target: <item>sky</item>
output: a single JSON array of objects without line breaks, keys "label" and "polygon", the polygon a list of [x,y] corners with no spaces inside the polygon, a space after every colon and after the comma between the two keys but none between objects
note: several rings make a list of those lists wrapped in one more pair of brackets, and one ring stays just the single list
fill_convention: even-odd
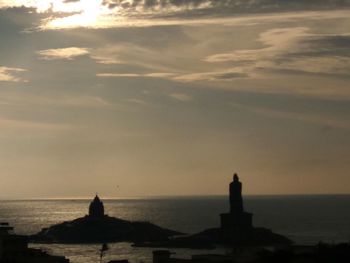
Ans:
[{"label": "sky", "polygon": [[97,193],[104,197],[114,197],[188,195],[225,195],[234,172],[238,173],[244,186],[244,195],[273,194],[350,194],[350,0],[94,0],[0,0],[0,198],[61,198],[90,197]]}]

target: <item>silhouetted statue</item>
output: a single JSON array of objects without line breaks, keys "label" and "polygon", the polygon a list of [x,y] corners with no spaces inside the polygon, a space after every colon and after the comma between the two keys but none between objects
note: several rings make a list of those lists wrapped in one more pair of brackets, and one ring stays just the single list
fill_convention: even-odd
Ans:
[{"label": "silhouetted statue", "polygon": [[89,211],[89,216],[92,217],[97,218],[104,217],[104,207],[103,203],[99,198],[97,194],[91,203],[90,202]]},{"label": "silhouetted statue", "polygon": [[230,183],[229,191],[230,193],[230,212],[239,214],[243,212],[243,208],[242,191],[242,184],[239,180],[238,175],[235,173],[233,177],[233,182]]},{"label": "silhouetted statue", "polygon": [[222,237],[226,240],[231,240],[236,237],[242,234],[248,230],[253,228],[252,223],[252,214],[245,212],[243,207],[242,190],[242,183],[240,182],[237,174],[234,174],[233,178],[233,182],[230,183],[229,191],[230,195],[229,199],[230,201],[230,212],[228,213],[221,214],[221,229]]}]

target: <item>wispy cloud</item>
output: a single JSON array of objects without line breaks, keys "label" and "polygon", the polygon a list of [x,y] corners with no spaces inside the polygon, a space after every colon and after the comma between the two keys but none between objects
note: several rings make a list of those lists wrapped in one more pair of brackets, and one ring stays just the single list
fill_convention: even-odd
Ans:
[{"label": "wispy cloud", "polygon": [[348,18],[350,12],[347,10],[333,11],[311,11],[289,12],[281,14],[277,14],[273,13],[269,14],[240,15],[234,16],[231,15],[211,17],[213,16],[194,16],[176,17],[178,16],[168,17],[159,16],[156,14],[149,15],[141,14],[143,15],[122,16],[110,14],[101,15],[92,20],[85,18],[82,14],[78,14],[62,17],[44,19],[39,27],[40,30],[49,30],[70,29],[83,27],[99,29],[108,28],[128,28],[143,27],[166,26],[186,25],[191,26],[217,25],[238,26],[247,26],[256,24],[278,22],[289,22],[295,19],[310,20],[318,20],[342,18]]},{"label": "wispy cloud", "polygon": [[328,74],[337,74],[350,75],[350,34],[337,35],[329,34],[317,34],[311,33],[309,28],[303,27],[297,27],[295,28],[283,28],[271,29],[261,34],[258,40],[264,47],[259,49],[245,50],[236,50],[229,53],[216,54],[207,57],[203,60],[210,63],[224,63],[231,62],[236,64],[244,73],[248,74],[257,73],[263,70],[268,70],[277,71],[288,70],[296,72]]},{"label": "wispy cloud", "polygon": [[13,82],[26,82],[26,80],[21,78],[17,76],[18,74],[26,71],[25,69],[19,68],[4,67],[0,67],[0,81]]},{"label": "wispy cloud", "polygon": [[[273,20],[289,20],[295,18],[322,19],[325,17],[335,16],[342,17],[345,12],[334,13],[332,10],[338,9],[343,10],[350,8],[350,2],[341,0],[312,0],[306,1],[296,0],[292,1],[264,0],[243,1],[239,0],[188,0],[190,1],[176,0],[84,0],[71,1],[59,0],[4,0],[0,2],[0,8],[21,7],[31,8],[42,14],[44,18],[42,20],[39,28],[43,30],[48,30],[85,27],[92,28],[137,27],[144,27],[166,25],[181,25],[218,24],[243,25],[266,22]],[[281,12],[291,12],[280,15]],[[316,12],[305,12],[310,10]],[[216,14],[214,18],[212,14]]]},{"label": "wispy cloud", "polygon": [[204,81],[231,81],[235,79],[243,79],[248,77],[248,74],[244,73],[242,69],[238,69],[232,68],[234,69],[224,70],[219,70],[208,72],[178,74],[177,76],[172,77],[172,80],[182,82]]},{"label": "wispy cloud", "polygon": [[173,73],[161,73],[157,72],[155,73],[146,73],[142,74],[136,73],[98,73],[97,76],[100,77],[108,77],[125,78],[123,77],[130,78],[170,78],[177,74]]},{"label": "wispy cloud", "polygon": [[190,95],[183,93],[174,93],[170,94],[170,97],[176,100],[183,102],[188,102],[192,100],[192,97]]},{"label": "wispy cloud", "polygon": [[69,48],[64,48],[50,49],[37,51],[37,55],[38,54],[40,59],[45,60],[60,60],[58,59],[72,60],[78,57],[87,55],[90,53],[88,48],[72,47],[67,47]]},{"label": "wispy cloud", "polygon": [[17,107],[23,105],[30,107],[34,106],[51,106],[58,107],[91,108],[106,108],[114,106],[103,98],[99,96],[85,95],[79,94],[75,94],[56,96],[48,96],[39,95],[24,93],[26,94],[8,93],[2,93],[0,99],[0,106],[11,106]]},{"label": "wispy cloud", "polygon": [[232,103],[231,105],[236,108],[242,110],[270,118],[274,118],[291,120],[303,122],[313,124],[320,125],[324,127],[338,128],[350,130],[350,124],[347,120],[339,118],[333,115],[327,116],[314,113],[305,113],[286,111],[279,110],[273,109],[266,107],[249,106],[241,104]]},{"label": "wispy cloud", "polygon": [[[140,73],[131,71],[127,73],[111,72],[107,73],[103,72],[97,74],[98,77],[133,78],[161,78],[179,82],[196,82],[205,83],[212,82],[216,84],[216,88],[240,88],[231,86],[233,81],[256,81],[279,78],[283,75],[309,74],[310,75],[319,74],[330,77],[350,76],[350,35],[346,33],[338,34],[314,33],[312,29],[307,27],[270,28],[259,34],[256,40],[261,47],[254,49],[233,50],[232,52],[213,54],[198,60],[190,54],[176,57],[177,51],[173,50],[172,54],[165,53],[161,50],[155,50],[151,47],[139,47],[131,45],[131,51],[122,46],[114,48],[115,55],[110,51],[111,57],[116,57],[124,64],[151,73]],[[311,89],[314,94],[329,94],[330,90],[326,92],[316,86],[312,89],[303,86],[304,90],[300,87],[298,92],[310,94]],[[255,88],[263,91],[277,91],[277,84],[273,87]],[[282,85],[286,88],[278,88],[279,92],[296,92],[286,85]],[[345,90],[341,87],[333,87],[344,94]],[[263,85],[256,82],[250,88]],[[179,63],[169,63],[169,61],[179,61]],[[202,54],[209,50],[201,50]],[[166,71],[153,73],[157,70]]]},{"label": "wispy cloud", "polygon": [[149,104],[143,100],[134,98],[129,98],[131,99],[127,99],[124,101],[131,103],[143,106],[147,106],[151,105]]},{"label": "wispy cloud", "polygon": [[285,28],[271,29],[261,34],[258,40],[260,42],[266,47],[260,49],[250,50],[238,50],[228,53],[211,55],[204,60],[207,62],[219,62],[236,61],[240,62],[249,61],[253,61],[272,58],[278,55],[282,54],[286,52],[294,52],[295,48],[299,47],[300,43],[304,37],[311,36],[308,32],[310,28],[300,27],[295,28]]},{"label": "wispy cloud", "polygon": [[9,119],[0,117],[0,128],[3,130],[23,129],[27,130],[31,130],[52,131],[66,131],[71,130],[72,126],[65,124],[55,123],[43,122],[27,120]]}]

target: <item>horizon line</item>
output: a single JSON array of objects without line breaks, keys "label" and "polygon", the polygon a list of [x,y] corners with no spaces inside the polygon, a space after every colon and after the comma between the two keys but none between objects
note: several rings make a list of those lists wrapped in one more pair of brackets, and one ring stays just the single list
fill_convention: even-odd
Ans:
[{"label": "horizon line", "polygon": [[[101,199],[106,200],[126,200],[157,199],[186,198],[203,198],[203,197],[207,198],[214,197],[212,198],[219,197],[229,197],[225,194],[209,194],[207,195],[166,195],[132,196],[122,196],[118,197],[114,196],[109,196],[103,197],[103,195],[99,195]],[[6,198],[0,197],[0,201],[37,201],[72,200],[93,200],[93,195],[89,197],[85,196],[75,197],[42,197]],[[243,195],[243,199],[245,197],[286,197],[311,196],[309,197],[316,196],[350,196],[350,193],[315,193],[308,194],[310,193],[302,194],[298,193],[296,194],[247,194]]]}]

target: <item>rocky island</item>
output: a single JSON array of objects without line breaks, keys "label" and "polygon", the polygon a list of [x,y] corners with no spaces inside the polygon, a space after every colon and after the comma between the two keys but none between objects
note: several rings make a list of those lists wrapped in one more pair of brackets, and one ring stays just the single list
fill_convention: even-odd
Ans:
[{"label": "rocky island", "polygon": [[218,228],[208,229],[196,234],[188,235],[175,231],[163,228],[148,222],[133,222],[108,216],[104,212],[104,205],[97,195],[90,204],[89,209],[89,214],[84,217],[78,218],[74,220],[65,222],[42,229],[38,234],[31,236],[32,242],[57,243],[95,243],[118,242],[132,242],[134,246],[149,247],[206,248],[213,248],[217,245],[232,246],[250,246],[291,245],[292,241],[281,235],[277,234],[266,228],[254,227],[252,222],[253,214],[249,213],[244,210],[242,194],[242,184],[239,179],[235,173],[229,187],[229,195],[230,211],[220,215],[222,225]]},{"label": "rocky island", "polygon": [[233,179],[229,187],[229,195],[230,211],[220,215],[221,225],[219,228],[208,229],[196,234],[176,237],[162,242],[156,242],[138,243],[134,245],[139,246],[165,247],[192,248],[212,248],[216,245],[233,246],[260,246],[289,245],[293,243],[291,240],[284,236],[277,234],[266,228],[258,227],[254,227],[252,222],[253,214],[249,213],[244,210],[242,194],[242,184],[239,180],[238,175],[234,174]]},{"label": "rocky island", "polygon": [[182,234],[179,232],[163,228],[148,222],[133,222],[109,216],[104,213],[104,207],[103,203],[97,195],[89,205],[89,214],[83,217],[70,221],[65,222],[43,229],[35,235],[31,236],[32,242],[55,243],[94,243],[117,242],[163,242],[169,239],[169,237]]}]

